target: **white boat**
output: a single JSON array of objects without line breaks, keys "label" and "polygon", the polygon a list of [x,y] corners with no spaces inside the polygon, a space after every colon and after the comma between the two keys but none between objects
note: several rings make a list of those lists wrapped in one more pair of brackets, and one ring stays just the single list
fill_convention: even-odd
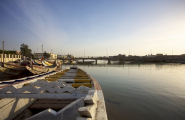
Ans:
[{"label": "white boat", "polygon": [[107,116],[104,98],[102,90],[98,82],[94,78],[84,71],[76,67],[72,67],[69,69],[67,69],[56,72],[50,72],[38,75],[16,80],[16,79],[8,81],[0,83],[0,118],[6,120],[10,119],[19,120],[25,119],[28,120],[54,120],[52,119],[61,120],[107,120]]}]

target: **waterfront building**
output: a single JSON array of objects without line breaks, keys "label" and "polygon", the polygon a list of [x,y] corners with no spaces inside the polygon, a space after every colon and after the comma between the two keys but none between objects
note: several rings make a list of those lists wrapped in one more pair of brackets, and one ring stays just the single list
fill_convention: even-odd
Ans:
[{"label": "waterfront building", "polygon": [[[44,53],[34,53],[34,57],[37,59],[41,59]],[[48,53],[49,54],[50,54],[49,60],[50,59],[57,59],[57,54],[52,53]]]}]

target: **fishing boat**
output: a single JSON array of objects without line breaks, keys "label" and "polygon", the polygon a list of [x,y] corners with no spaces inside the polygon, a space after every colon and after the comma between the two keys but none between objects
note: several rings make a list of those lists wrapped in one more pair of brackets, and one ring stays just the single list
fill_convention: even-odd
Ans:
[{"label": "fishing boat", "polygon": [[45,66],[52,66],[54,64],[51,64],[45,61],[42,61],[42,64]]},{"label": "fishing boat", "polygon": [[34,65],[30,66],[26,66],[26,69],[33,73],[33,74],[37,74],[44,73],[56,70],[57,66],[51,65],[53,66],[43,66]]},{"label": "fishing boat", "polygon": [[34,61],[36,60],[32,60],[32,61],[34,65],[38,65],[40,66],[43,65],[38,63]]},{"label": "fishing boat", "polygon": [[16,70],[21,71],[25,71],[28,70],[24,67],[26,66],[22,66],[18,63],[4,63],[4,67]]},{"label": "fishing boat", "polygon": [[2,72],[7,73],[12,75],[16,75],[20,74],[20,71],[11,69],[9,68],[7,68],[0,66],[0,72]]},{"label": "fishing boat", "polygon": [[4,67],[2,67],[0,68],[1,70],[0,71],[3,72],[13,75],[19,75],[23,73],[28,72],[28,71],[25,66],[21,65],[21,63],[3,63]]},{"label": "fishing boat", "polygon": [[29,77],[17,80],[11,80],[0,84],[0,119],[8,119],[21,120],[25,119],[30,120],[42,120],[40,119],[51,120],[55,119],[58,120],[107,120],[107,116],[104,98],[102,90],[98,82],[90,75],[81,69],[77,67],[70,67],[72,68],[54,72],[47,72],[47,73]]},{"label": "fishing boat", "polygon": [[26,66],[26,69],[32,73],[35,74],[39,74],[43,73],[43,72],[35,70],[28,66]]},{"label": "fishing boat", "polygon": [[41,64],[43,63],[39,60],[34,60],[37,64]]}]

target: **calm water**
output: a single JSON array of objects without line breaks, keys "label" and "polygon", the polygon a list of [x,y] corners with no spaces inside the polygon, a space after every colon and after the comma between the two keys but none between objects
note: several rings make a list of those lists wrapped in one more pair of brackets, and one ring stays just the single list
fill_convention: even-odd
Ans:
[{"label": "calm water", "polygon": [[[86,71],[94,77],[101,85],[106,103],[107,114],[109,120],[169,120],[185,120],[185,65],[179,64],[139,64],[141,65],[135,64],[115,65],[79,65],[80,68]],[[63,68],[69,67],[69,65],[62,65]]]}]

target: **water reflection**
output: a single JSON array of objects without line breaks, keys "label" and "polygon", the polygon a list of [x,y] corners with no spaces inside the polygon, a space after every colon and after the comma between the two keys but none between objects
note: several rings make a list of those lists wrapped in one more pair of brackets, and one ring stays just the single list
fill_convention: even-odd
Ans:
[{"label": "water reflection", "polygon": [[[107,112],[108,114],[109,120],[123,120],[121,119],[134,120],[136,119],[143,120],[147,119],[152,120],[185,120],[185,113],[184,115],[185,108],[185,92],[184,94],[185,88],[185,65],[177,64],[117,64],[96,64],[98,65],[92,64],[94,65],[77,65],[86,71],[94,77],[100,84],[102,88],[104,95],[106,103]],[[63,65],[63,68],[68,67],[72,65]]]}]

